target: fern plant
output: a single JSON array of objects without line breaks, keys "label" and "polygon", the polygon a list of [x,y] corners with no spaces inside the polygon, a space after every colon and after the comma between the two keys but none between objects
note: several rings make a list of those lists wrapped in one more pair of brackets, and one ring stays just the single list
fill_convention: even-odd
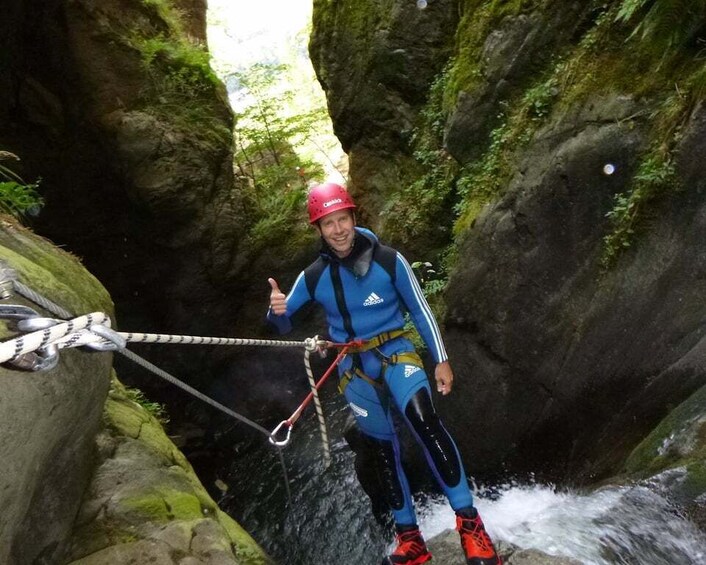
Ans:
[{"label": "fern plant", "polygon": [[706,29],[706,0],[623,0],[616,16],[617,21],[629,24],[637,21],[637,26],[633,30],[630,37],[637,37],[658,49],[670,51],[684,47],[693,41],[702,32]]},{"label": "fern plant", "polygon": [[[33,183],[27,183],[17,174],[6,166],[0,164],[0,212],[8,214],[20,219],[28,215],[32,216],[38,214],[44,202],[37,190],[40,181]],[[0,151],[0,160],[12,160],[19,161],[19,157],[12,153],[5,151]]]}]

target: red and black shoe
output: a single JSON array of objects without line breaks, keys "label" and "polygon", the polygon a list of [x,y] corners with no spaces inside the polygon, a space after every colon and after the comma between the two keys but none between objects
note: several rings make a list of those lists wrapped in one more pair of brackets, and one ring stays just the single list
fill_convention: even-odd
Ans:
[{"label": "red and black shoe", "polygon": [[498,556],[491,540],[476,509],[472,508],[473,509],[464,510],[457,512],[457,530],[460,534],[461,542],[465,555],[467,565],[502,565],[502,561]]},{"label": "red and black shoe", "polygon": [[417,526],[398,526],[396,537],[398,545],[394,552],[383,560],[382,565],[419,565],[427,562],[431,560],[432,556],[427,549],[425,542]]}]

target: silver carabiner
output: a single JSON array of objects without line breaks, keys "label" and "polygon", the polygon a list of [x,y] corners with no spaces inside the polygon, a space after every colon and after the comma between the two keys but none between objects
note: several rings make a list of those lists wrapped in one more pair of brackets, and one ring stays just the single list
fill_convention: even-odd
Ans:
[{"label": "silver carabiner", "polygon": [[[291,435],[291,431],[294,425],[287,420],[283,420],[271,433],[269,437],[270,443],[276,446],[281,447],[286,446],[290,440]],[[284,425],[288,426],[287,434],[285,439],[279,441],[275,438],[278,433]]]},{"label": "silver carabiner", "polygon": [[14,368],[25,371],[34,372],[45,371],[50,370],[56,367],[59,361],[59,351],[56,345],[49,345],[45,347],[19,356],[17,359],[6,362]]},{"label": "silver carabiner", "polygon": [[43,330],[58,324],[62,322],[58,320],[46,317],[38,317],[25,318],[17,321],[16,326],[19,331],[30,333],[39,330]]},{"label": "silver carabiner", "polygon": [[124,349],[127,343],[126,339],[118,333],[105,325],[95,324],[88,328],[90,332],[104,339],[104,341],[95,343],[90,343],[84,346],[99,351],[115,351]]},{"label": "silver carabiner", "polygon": [[12,321],[35,317],[40,316],[35,310],[28,306],[22,305],[0,304],[0,319],[6,319]]},{"label": "silver carabiner", "polygon": [[[21,305],[0,305],[0,318],[6,318],[13,321],[18,331],[31,332],[48,328],[60,322],[50,318],[41,318],[36,311],[29,307]],[[35,351],[26,353],[11,361],[6,362],[12,367],[20,370],[34,372],[50,370],[57,366],[59,359],[59,350],[56,345],[50,344]]]}]

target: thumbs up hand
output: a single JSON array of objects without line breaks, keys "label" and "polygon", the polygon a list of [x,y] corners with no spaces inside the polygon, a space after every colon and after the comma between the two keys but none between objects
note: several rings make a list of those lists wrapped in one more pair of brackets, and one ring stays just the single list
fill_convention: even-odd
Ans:
[{"label": "thumbs up hand", "polygon": [[286,313],[286,307],[287,307],[285,294],[281,292],[277,283],[274,278],[269,278],[268,281],[271,287],[270,302],[270,308],[275,315],[282,315]]}]

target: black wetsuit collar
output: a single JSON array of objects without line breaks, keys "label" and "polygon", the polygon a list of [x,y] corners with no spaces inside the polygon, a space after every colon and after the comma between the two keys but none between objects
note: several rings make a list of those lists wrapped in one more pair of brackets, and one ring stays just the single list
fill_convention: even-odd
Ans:
[{"label": "black wetsuit collar", "polygon": [[328,261],[338,263],[352,272],[358,277],[365,276],[369,270],[372,260],[374,248],[376,244],[375,240],[367,235],[356,230],[352,250],[345,258],[339,258],[322,237],[322,244],[321,255]]}]

